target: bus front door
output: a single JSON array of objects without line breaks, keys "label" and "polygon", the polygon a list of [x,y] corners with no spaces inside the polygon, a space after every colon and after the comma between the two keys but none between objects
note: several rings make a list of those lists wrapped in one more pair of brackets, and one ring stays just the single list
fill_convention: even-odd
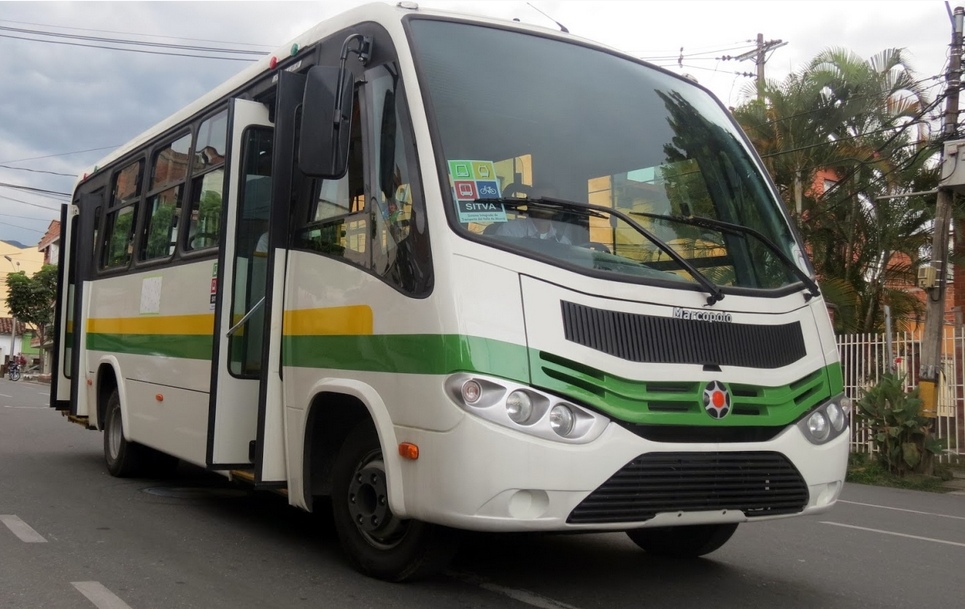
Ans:
[{"label": "bus front door", "polygon": [[268,281],[267,265],[269,261],[267,244],[272,194],[271,170],[273,130],[265,104],[234,98],[230,108],[229,180],[225,213],[223,248],[216,279],[217,283],[214,366],[209,414],[207,464],[210,469],[249,471],[256,475],[256,451],[261,403],[264,399],[262,366],[267,365],[262,356],[268,316],[271,309],[271,295],[266,288]]}]

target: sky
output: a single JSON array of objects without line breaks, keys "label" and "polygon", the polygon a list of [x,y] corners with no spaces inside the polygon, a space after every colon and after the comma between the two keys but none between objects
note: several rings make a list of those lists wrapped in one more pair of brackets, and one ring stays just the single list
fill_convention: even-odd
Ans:
[{"label": "sky", "polygon": [[[320,21],[365,2],[353,0],[328,0],[312,2],[0,2],[0,239],[35,247],[73,188],[78,173],[246,67],[255,55],[123,44],[132,41],[269,53]],[[758,33],[765,40],[787,43],[770,50],[765,67],[766,78],[780,80],[828,47],[841,47],[867,59],[886,48],[903,48],[922,84],[934,97],[942,92],[951,30],[948,11],[964,1],[921,0],[701,1],[466,0],[418,2],[419,6],[487,16],[556,28],[557,21],[573,34],[608,45],[699,81],[731,108],[746,100],[756,67],[753,61],[724,60],[752,50]]]}]

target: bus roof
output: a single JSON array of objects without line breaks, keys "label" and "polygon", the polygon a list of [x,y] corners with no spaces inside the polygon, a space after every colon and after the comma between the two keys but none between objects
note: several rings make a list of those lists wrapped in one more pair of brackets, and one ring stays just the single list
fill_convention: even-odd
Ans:
[{"label": "bus roof", "polygon": [[279,63],[288,58],[294,45],[299,49],[304,49],[335,32],[365,21],[375,22],[387,26],[394,23],[400,23],[403,16],[415,12],[423,14],[493,24],[578,40],[601,48],[605,45],[545,27],[457,12],[421,9],[415,2],[399,2],[394,5],[386,3],[372,3],[353,8],[323,21],[293,39],[270,54],[254,63],[196,100],[119,147],[83,172],[78,178],[76,186],[96,172],[133,151],[180,123],[186,121],[262,76],[272,71],[271,64],[272,58],[277,58]]}]

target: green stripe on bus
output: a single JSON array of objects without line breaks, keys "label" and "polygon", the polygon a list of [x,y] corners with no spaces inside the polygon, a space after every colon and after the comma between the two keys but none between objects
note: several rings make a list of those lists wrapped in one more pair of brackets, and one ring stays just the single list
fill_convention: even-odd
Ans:
[{"label": "green stripe on bus", "polygon": [[157,334],[94,334],[88,333],[86,343],[88,350],[130,354],[169,357],[204,360],[211,361],[213,351],[213,343],[212,336]]},{"label": "green stripe on bus", "polygon": [[286,366],[415,374],[445,374],[461,371],[471,371],[498,376],[520,382],[527,382],[529,377],[527,349],[521,345],[477,337],[454,335],[384,335],[321,336],[285,336],[283,346]]}]

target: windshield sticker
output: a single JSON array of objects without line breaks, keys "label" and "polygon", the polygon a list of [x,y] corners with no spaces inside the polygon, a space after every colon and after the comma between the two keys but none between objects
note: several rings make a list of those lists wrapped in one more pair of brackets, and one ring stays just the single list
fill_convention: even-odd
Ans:
[{"label": "windshield sticker", "polygon": [[448,164],[454,198],[460,223],[476,222],[503,222],[507,220],[504,206],[496,201],[485,201],[485,199],[499,199],[501,195],[494,165],[492,161],[464,160],[448,161]]}]

